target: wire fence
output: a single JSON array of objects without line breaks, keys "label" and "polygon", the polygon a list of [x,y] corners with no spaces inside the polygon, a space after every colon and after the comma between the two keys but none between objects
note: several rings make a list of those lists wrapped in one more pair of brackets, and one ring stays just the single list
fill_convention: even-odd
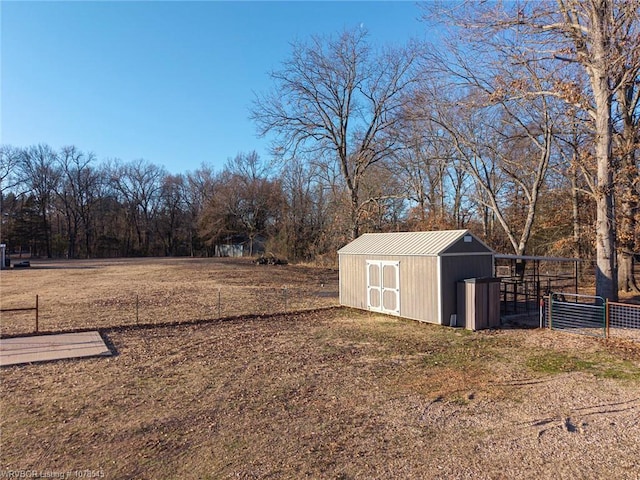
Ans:
[{"label": "wire fence", "polygon": [[553,329],[570,331],[572,333],[602,337],[606,337],[606,315],[605,302],[602,297],[585,295],[561,293],[552,293],[549,298],[549,327]]},{"label": "wire fence", "polygon": [[13,314],[27,312],[35,312],[35,321],[33,325],[33,331],[37,333],[39,330],[39,297],[37,294],[35,297],[35,305],[32,307],[20,306],[22,307],[4,308],[0,308],[0,314],[2,314],[2,319],[4,322],[6,314]]},{"label": "wire fence", "polygon": [[[115,295],[87,298],[80,301],[73,296],[58,298],[48,298],[38,294],[35,306],[32,300],[26,300],[23,304],[3,305],[1,309],[0,334],[4,336],[40,332],[54,332],[87,329],[95,329],[137,325],[157,325],[223,319],[245,316],[265,316],[338,306],[339,295],[336,287],[283,287],[221,287],[204,293],[196,292],[192,295],[179,291],[174,292],[170,290],[135,292],[130,291]],[[539,326],[579,334],[602,337],[627,339],[640,342],[640,305],[605,301],[600,297],[562,293],[555,293],[542,299]]]},{"label": "wire fence", "polygon": [[607,338],[620,338],[640,342],[640,305],[607,301],[600,297],[596,296],[561,293],[554,293],[544,298],[540,314],[540,326],[556,330],[560,330],[572,333]]},{"label": "wire fence", "polygon": [[65,298],[49,298],[39,295],[39,307],[37,321],[34,326],[32,309],[20,309],[21,305],[9,306],[4,310],[16,310],[11,316],[3,313],[0,328],[0,335],[12,335],[38,332],[54,332],[84,329],[94,329],[136,325],[159,325],[231,318],[241,316],[265,316],[330,307],[338,305],[338,291],[328,288],[304,288],[285,286],[279,287],[222,287],[203,294],[172,293],[171,291],[125,292],[115,295],[78,300],[72,296]]},{"label": "wire fence", "polygon": [[640,342],[640,305],[628,304],[616,302],[608,302],[608,336],[629,339]]}]

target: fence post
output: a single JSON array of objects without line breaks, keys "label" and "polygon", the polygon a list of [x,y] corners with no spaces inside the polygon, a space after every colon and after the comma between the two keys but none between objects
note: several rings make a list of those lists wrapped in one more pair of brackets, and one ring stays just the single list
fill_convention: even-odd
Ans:
[{"label": "fence post", "polygon": [[553,308],[552,310],[553,298],[553,294],[551,291],[549,294],[549,308],[548,321],[549,329],[552,330],[552,316]]},{"label": "fence post", "polygon": [[285,309],[285,313],[289,312],[288,311],[288,290],[286,286],[286,284],[283,288],[284,298]]},{"label": "fence post", "polygon": [[605,317],[605,338],[609,339],[610,335],[610,307],[609,300],[605,298],[605,313],[604,311]]},{"label": "fence post", "polygon": [[544,297],[541,297],[539,303],[540,312],[540,317],[539,319],[540,323],[539,328],[541,328],[542,329],[544,325],[544,312],[545,304]]},{"label": "fence post", "polygon": [[35,332],[38,333],[39,331],[39,297],[40,296],[36,295],[35,304],[36,302],[35,309],[36,313],[35,314]]}]

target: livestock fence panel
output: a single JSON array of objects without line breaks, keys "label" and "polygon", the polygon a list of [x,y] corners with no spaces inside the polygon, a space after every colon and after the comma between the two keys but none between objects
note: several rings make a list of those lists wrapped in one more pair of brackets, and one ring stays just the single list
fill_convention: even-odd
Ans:
[{"label": "livestock fence panel", "polygon": [[545,326],[551,329],[560,330],[578,334],[594,336],[605,338],[607,333],[606,326],[606,302],[602,297],[596,296],[562,293],[552,293],[545,299],[546,309],[546,315],[544,316]]},{"label": "livestock fence panel", "polygon": [[608,337],[624,338],[640,342],[640,305],[615,302],[607,302],[607,311],[608,324],[607,333]]},{"label": "livestock fence panel", "polygon": [[541,301],[540,323],[541,327],[604,338],[622,338],[640,342],[640,305],[607,301],[601,297],[596,296],[561,293],[552,293]]}]

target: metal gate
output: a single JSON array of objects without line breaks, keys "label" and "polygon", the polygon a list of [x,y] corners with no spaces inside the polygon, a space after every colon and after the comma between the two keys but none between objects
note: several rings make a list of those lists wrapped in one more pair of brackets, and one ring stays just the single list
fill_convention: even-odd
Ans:
[{"label": "metal gate", "polygon": [[561,330],[573,333],[607,338],[606,313],[606,302],[602,297],[564,293],[551,293],[544,301],[543,311],[541,315],[541,325],[552,329]]}]

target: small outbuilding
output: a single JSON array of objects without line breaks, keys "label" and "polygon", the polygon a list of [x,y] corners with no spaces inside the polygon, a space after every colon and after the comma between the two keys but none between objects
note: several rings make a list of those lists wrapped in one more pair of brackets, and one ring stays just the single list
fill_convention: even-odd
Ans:
[{"label": "small outbuilding", "polygon": [[421,321],[445,325],[454,325],[457,312],[457,298],[458,282],[471,278],[484,278],[493,276],[494,251],[468,230],[450,230],[445,231],[381,233],[364,234],[339,250],[339,273],[340,303],[346,306],[385,313]]}]

